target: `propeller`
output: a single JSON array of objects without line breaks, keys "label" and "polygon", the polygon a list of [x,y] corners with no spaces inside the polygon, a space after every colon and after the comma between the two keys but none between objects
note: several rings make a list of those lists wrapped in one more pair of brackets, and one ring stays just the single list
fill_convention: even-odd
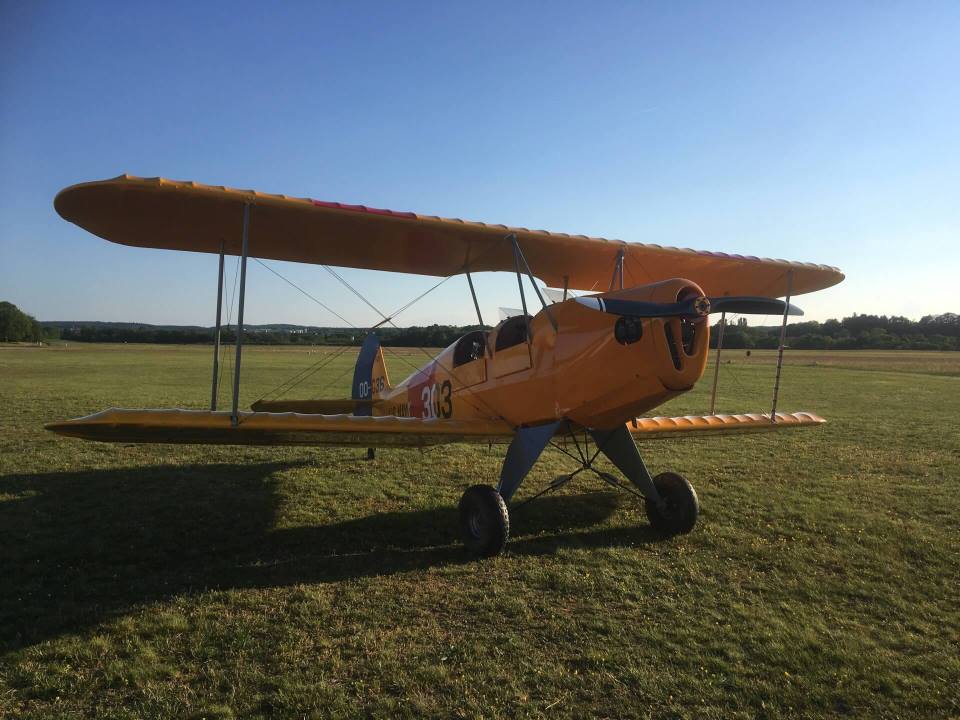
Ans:
[{"label": "propeller", "polygon": [[800,308],[775,298],[746,296],[694,297],[677,303],[661,303],[591,296],[575,298],[576,302],[592,309],[616,315],[646,318],[681,317],[700,318],[711,313],[724,312],[741,314],[782,315],[786,309],[788,315],[802,316],[803,312]]}]

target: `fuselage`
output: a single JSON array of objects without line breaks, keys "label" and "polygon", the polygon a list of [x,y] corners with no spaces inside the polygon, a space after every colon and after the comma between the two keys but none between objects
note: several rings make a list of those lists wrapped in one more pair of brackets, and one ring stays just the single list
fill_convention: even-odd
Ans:
[{"label": "fuselage", "polygon": [[[693,387],[704,371],[709,343],[709,326],[706,317],[690,320],[678,318],[652,319],[630,318],[601,313],[571,299],[552,305],[529,318],[530,339],[528,343],[525,317],[509,318],[488,333],[469,333],[440,353],[435,359],[391,389],[388,378],[373,377],[375,415],[394,415],[427,418],[502,418],[513,426],[530,425],[562,419],[590,428],[613,428],[650,410]],[[703,292],[693,283],[679,278],[648,285],[604,293],[602,297],[673,303]]]}]

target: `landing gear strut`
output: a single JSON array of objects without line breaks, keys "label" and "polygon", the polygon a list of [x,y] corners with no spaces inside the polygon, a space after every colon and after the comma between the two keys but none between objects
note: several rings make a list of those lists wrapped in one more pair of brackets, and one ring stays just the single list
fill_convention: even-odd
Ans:
[{"label": "landing gear strut", "polygon": [[[562,486],[582,472],[589,470],[610,485],[633,494],[644,501],[650,525],[657,531],[666,535],[688,534],[695,527],[699,513],[699,501],[693,486],[679,474],[668,472],[652,477],[644,464],[633,438],[625,425],[611,431],[585,430],[582,444],[574,429],[567,427],[577,449],[577,456],[551,441],[560,423],[520,429],[509,447],[498,487],[475,485],[464,493],[459,506],[461,536],[468,551],[483,557],[490,557],[503,552],[509,537],[510,522],[507,504],[546,446],[550,444],[581,464],[573,473],[557,478],[543,490],[520,503],[518,507]],[[628,485],[612,474],[595,468],[594,461],[602,453],[630,480]],[[589,447],[590,436],[596,442],[596,448]]]}]

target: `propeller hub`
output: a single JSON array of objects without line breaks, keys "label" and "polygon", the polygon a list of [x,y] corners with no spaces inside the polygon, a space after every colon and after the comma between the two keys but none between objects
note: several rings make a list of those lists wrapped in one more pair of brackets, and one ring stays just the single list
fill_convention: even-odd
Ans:
[{"label": "propeller hub", "polygon": [[709,298],[704,296],[700,296],[693,301],[693,311],[699,316],[703,317],[709,314],[711,310],[711,303]]}]

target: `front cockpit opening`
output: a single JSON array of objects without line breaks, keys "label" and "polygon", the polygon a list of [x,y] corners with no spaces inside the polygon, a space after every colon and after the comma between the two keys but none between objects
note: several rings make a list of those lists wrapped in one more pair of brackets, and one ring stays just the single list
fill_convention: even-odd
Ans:
[{"label": "front cockpit opening", "polygon": [[453,353],[453,363],[455,367],[483,358],[487,347],[487,332],[478,330],[466,334],[458,340]]}]

